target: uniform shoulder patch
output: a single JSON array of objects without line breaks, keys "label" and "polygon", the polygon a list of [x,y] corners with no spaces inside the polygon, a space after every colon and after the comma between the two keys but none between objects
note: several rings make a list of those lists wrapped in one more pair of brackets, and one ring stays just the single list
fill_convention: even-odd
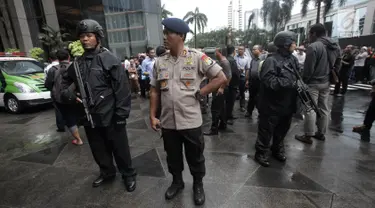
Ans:
[{"label": "uniform shoulder patch", "polygon": [[214,63],[214,61],[209,57],[205,54],[204,53],[201,57],[201,60],[207,65],[213,65]]}]

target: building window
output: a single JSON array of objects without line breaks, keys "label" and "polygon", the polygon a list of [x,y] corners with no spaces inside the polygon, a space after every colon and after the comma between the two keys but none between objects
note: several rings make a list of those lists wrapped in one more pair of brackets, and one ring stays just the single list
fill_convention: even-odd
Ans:
[{"label": "building window", "polygon": [[365,19],[366,15],[367,7],[365,7],[357,9],[355,15],[355,19],[353,31],[356,36],[359,36],[363,34],[363,31]]}]

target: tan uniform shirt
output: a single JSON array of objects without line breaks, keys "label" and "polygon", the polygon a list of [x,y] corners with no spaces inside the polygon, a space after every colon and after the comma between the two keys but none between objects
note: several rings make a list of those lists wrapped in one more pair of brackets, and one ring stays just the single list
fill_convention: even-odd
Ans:
[{"label": "tan uniform shirt", "polygon": [[177,60],[169,54],[167,54],[157,59],[154,65],[153,75],[154,79],[151,80],[151,86],[160,89],[161,97],[161,114],[160,119],[162,128],[180,130],[196,128],[202,126],[202,118],[199,101],[196,99],[195,94],[200,88],[200,84],[205,76],[210,79],[213,79],[222,69],[216,62],[203,53],[193,49],[189,49],[185,48],[182,55],[177,58]]}]

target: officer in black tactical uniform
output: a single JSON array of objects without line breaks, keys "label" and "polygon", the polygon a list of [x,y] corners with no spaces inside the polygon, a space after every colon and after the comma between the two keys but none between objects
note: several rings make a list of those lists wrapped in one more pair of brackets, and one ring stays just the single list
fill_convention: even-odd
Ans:
[{"label": "officer in black tactical uniform", "polygon": [[273,137],[273,142],[271,148],[273,157],[281,162],[285,162],[286,158],[284,152],[284,145],[283,141],[290,127],[293,114],[296,109],[296,105],[297,93],[295,84],[297,79],[293,71],[286,69],[285,64],[290,69],[298,69],[298,61],[292,54],[296,47],[296,37],[295,33],[288,31],[284,31],[277,34],[274,39],[274,45],[278,48],[275,54],[266,58],[262,65],[260,73],[260,81],[261,81],[259,101],[260,102],[259,109],[259,118],[258,135],[256,143],[256,149],[255,160],[262,166],[268,167],[269,163],[267,154],[270,147],[270,142]]},{"label": "officer in black tactical uniform", "polygon": [[[129,116],[131,105],[131,92],[128,78],[123,69],[120,60],[109,51],[101,46],[104,35],[103,29],[96,20],[87,19],[82,21],[78,24],[77,33],[85,51],[83,55],[77,59],[83,82],[88,86],[84,89],[87,95],[91,95],[92,104],[88,107],[95,125],[94,129],[89,123],[83,123],[85,130],[95,161],[99,165],[101,174],[93,183],[93,187],[101,186],[104,182],[113,180],[116,175],[116,171],[113,161],[113,156],[124,181],[128,193],[134,191],[136,187],[136,172],[132,165],[126,129],[126,120]],[[77,80],[77,76],[75,72],[74,63],[68,68],[68,76],[64,78],[74,83],[65,92],[66,99],[73,101],[77,100],[80,101],[80,97],[76,97],[78,91],[75,86],[79,86]]]}]

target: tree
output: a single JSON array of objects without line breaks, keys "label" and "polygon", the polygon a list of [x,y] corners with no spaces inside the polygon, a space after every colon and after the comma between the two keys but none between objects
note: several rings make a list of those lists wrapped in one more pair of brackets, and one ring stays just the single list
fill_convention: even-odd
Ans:
[{"label": "tree", "polygon": [[291,18],[291,12],[294,5],[294,0],[263,0],[263,5],[261,9],[262,16],[264,21],[265,25],[270,24],[272,27],[272,36],[275,36],[277,32],[283,30],[286,24]]},{"label": "tree", "polygon": [[169,17],[169,16],[173,16],[173,13],[166,9],[165,10],[165,5],[164,3],[161,9],[162,20],[163,19],[165,19]]},{"label": "tree", "polygon": [[255,25],[253,22],[255,15],[255,13],[251,13],[251,15],[249,16],[247,29],[250,29],[252,25]]},{"label": "tree", "polygon": [[49,52],[58,50],[59,49],[63,48],[67,48],[69,41],[65,41],[63,40],[71,35],[68,33],[62,33],[59,31],[54,30],[53,28],[47,25],[45,25],[41,28],[44,32],[39,34],[39,40],[48,48]]},{"label": "tree", "polygon": [[[302,17],[305,17],[307,13],[308,6],[310,2],[315,1],[315,5],[317,9],[317,16],[316,23],[319,23],[320,21],[320,16],[322,3],[324,3],[325,7],[324,6],[324,11],[323,15],[326,16],[328,12],[332,9],[333,3],[334,5],[335,0],[303,0],[302,3],[302,10],[301,8]],[[344,5],[346,2],[346,0],[339,0],[339,5],[340,7]]]},{"label": "tree", "polygon": [[208,18],[207,17],[205,14],[199,12],[199,8],[197,6],[194,12],[192,11],[188,12],[183,19],[187,24],[194,24],[194,39],[195,43],[194,46],[196,49],[197,45],[196,43],[197,39],[197,28],[199,32],[200,32],[204,31],[204,27],[208,26],[207,25]]},{"label": "tree", "polygon": [[42,49],[38,47],[33,47],[35,48],[30,49],[29,53],[31,57],[41,62],[42,60],[43,62],[43,58],[42,56],[44,53],[43,49]]},{"label": "tree", "polygon": [[197,34],[197,39],[196,41],[193,39],[188,40],[186,43],[189,47],[195,47],[196,44],[199,47],[197,48],[212,47],[221,47],[225,46],[225,40],[229,30],[228,28],[223,28],[223,29],[211,31],[210,32],[202,33]]}]

